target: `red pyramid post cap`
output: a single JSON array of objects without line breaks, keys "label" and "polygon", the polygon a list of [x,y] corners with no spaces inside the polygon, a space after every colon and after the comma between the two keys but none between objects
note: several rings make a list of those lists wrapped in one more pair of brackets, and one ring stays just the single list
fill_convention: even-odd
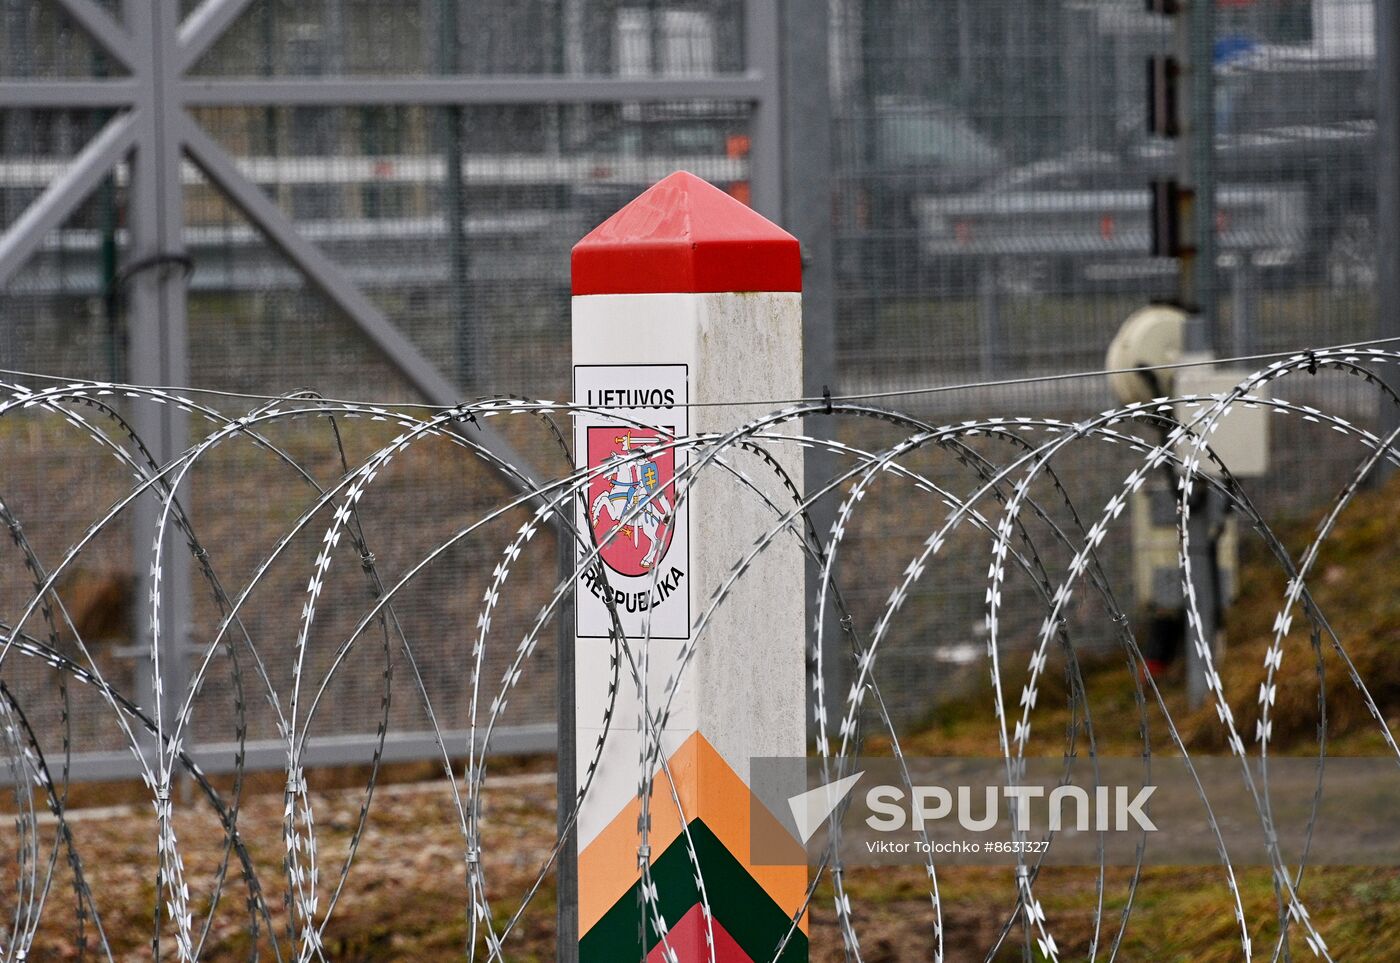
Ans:
[{"label": "red pyramid post cap", "polygon": [[793,236],[731,196],[689,172],[679,171],[656,183],[584,237],[572,250],[572,294],[579,295],[648,293],[801,292],[801,262],[799,242]]}]

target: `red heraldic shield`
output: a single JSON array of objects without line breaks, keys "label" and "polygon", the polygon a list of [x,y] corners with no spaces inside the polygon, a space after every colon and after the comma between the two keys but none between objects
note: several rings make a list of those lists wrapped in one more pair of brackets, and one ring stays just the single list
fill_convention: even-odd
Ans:
[{"label": "red heraldic shield", "polygon": [[588,516],[605,565],[622,576],[636,577],[648,574],[664,559],[673,535],[675,460],[674,448],[657,449],[674,439],[674,427],[640,428],[633,426],[588,426],[587,431],[588,469],[601,471],[591,479],[588,489]]}]

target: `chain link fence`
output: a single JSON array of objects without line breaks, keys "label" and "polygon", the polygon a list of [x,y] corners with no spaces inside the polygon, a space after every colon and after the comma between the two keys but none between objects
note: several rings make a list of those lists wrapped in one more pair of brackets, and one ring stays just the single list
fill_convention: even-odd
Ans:
[{"label": "chain link fence", "polygon": [[[1150,183],[1176,173],[1178,142],[1148,135],[1148,59],[1173,52],[1173,25],[1137,0],[948,0],[837,0],[831,6],[838,357],[843,389],[875,392],[1103,369],[1105,348],[1129,314],[1149,303],[1177,297],[1177,261],[1151,257]],[[1217,134],[1213,155],[1218,255],[1215,290],[1206,303],[1217,357],[1239,356],[1376,337],[1376,111],[1374,6],[1369,0],[1241,0],[1215,3],[1211,59]],[[974,548],[966,554],[966,569],[920,601],[937,616],[887,650],[903,664],[884,694],[908,717],[918,716],[938,694],[964,686],[968,664],[981,685],[983,596],[975,581],[988,559]],[[900,398],[939,424],[995,414],[1041,414],[1073,420],[1116,403],[1104,378]],[[1271,510],[1294,517],[1343,485],[1350,454],[1289,425],[1271,440],[1269,475],[1251,481],[1251,494]],[[1123,452],[1104,445],[1058,467],[1077,505],[1103,504],[1105,480],[1124,477]],[[1330,405],[1374,425],[1374,402],[1340,376],[1289,389],[1291,400]],[[1133,546],[1126,536],[1103,547],[1112,567],[1132,566]],[[869,533],[871,546],[903,537],[894,514],[888,531]],[[856,596],[881,604],[885,579]]]}]

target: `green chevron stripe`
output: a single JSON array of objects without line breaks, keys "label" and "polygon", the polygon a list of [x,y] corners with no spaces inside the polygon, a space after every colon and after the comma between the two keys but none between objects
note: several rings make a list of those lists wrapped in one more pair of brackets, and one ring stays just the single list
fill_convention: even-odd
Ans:
[{"label": "green chevron stripe", "polygon": [[[706,893],[713,916],[753,960],[770,961],[779,941],[789,928],[792,921],[699,818],[690,821],[689,830],[705,881]],[[638,893],[641,885],[639,880],[580,940],[580,963],[606,963],[641,959],[644,948],[638,945],[641,922]],[[682,835],[650,867],[661,913],[669,929],[700,901],[688,852]],[[797,929],[778,960],[782,963],[806,963],[808,952],[808,937]],[[650,923],[649,911],[645,950],[649,950],[660,940]]]}]

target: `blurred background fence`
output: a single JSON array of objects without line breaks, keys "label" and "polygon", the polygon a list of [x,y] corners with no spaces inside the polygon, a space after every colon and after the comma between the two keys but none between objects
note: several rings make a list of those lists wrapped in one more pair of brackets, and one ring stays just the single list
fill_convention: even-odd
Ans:
[{"label": "blurred background fence", "polygon": [[[1148,182],[1173,170],[1175,146],[1145,133],[1147,56],[1171,48],[1171,26],[1139,0],[576,0],[314,0],[0,0],[0,338],[0,368],[62,376],[173,384],[264,396],[310,387],[326,395],[435,403],[502,392],[561,399],[569,393],[568,248],[591,227],[666,172],[688,168],[781,222],[805,243],[809,393],[883,391],[1100,368],[1108,341],[1131,310],[1175,293],[1175,262],[1150,256]],[[1372,0],[1216,0],[1212,31],[1217,282],[1203,302],[1220,356],[1347,342],[1377,335],[1378,131],[1378,97],[1376,9]],[[980,643],[981,579],[925,588],[928,617],[886,647],[884,693],[899,718],[915,719],[963,677]],[[4,499],[45,518],[40,557],[59,555],[113,493],[92,490],[62,437],[6,426]],[[253,566],[291,509],[256,497],[266,461],[227,454],[222,472],[191,482],[192,517],[217,526],[235,572]],[[900,401],[939,423],[979,414],[1077,416],[1110,403],[1106,381],[1088,379],[932,394]],[[1289,428],[1273,435],[1273,472],[1257,486],[1264,505],[1294,515],[1339,486],[1353,453],[1334,453]],[[417,634],[439,637],[426,674],[450,688],[482,558],[460,559],[461,583],[447,581],[400,608]],[[503,482],[482,472],[401,491],[392,540],[429,544],[457,501],[497,498]],[[116,538],[94,550],[74,591],[143,598],[141,554]],[[1058,466],[1079,503],[1099,506],[1123,476],[1116,451]],[[111,629],[113,658],[135,683],[145,670],[141,606],[125,606]],[[546,684],[514,708],[519,748],[549,748],[553,690]],[[1324,374],[1311,389],[1361,423],[1375,419],[1374,399]],[[561,456],[544,432],[514,430],[500,441],[546,472]],[[338,732],[367,751],[376,715],[350,698],[336,708]],[[852,565],[848,595],[855,610],[884,601],[888,573]],[[141,434],[163,438],[166,460],[184,447],[181,415],[168,412]],[[409,708],[393,720],[405,755],[431,750]],[[885,546],[904,537],[894,510],[851,543]],[[294,634],[298,605],[272,602],[264,632]],[[320,435],[292,440],[333,474],[336,454]],[[208,632],[212,612],[171,611],[188,638]],[[7,590],[23,584],[20,558],[5,558]],[[208,395],[206,404],[242,413],[248,401]],[[103,750],[114,733],[88,732],[80,749]],[[968,572],[981,574],[986,556],[968,552]],[[1127,544],[1108,544],[1110,560],[1126,560]],[[843,439],[869,450],[880,438]]]}]

